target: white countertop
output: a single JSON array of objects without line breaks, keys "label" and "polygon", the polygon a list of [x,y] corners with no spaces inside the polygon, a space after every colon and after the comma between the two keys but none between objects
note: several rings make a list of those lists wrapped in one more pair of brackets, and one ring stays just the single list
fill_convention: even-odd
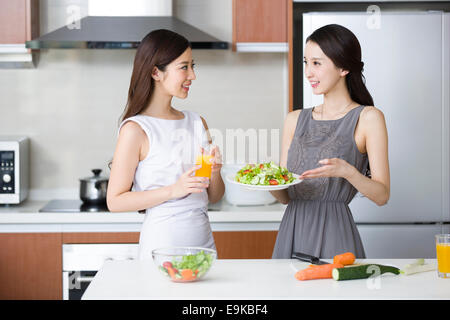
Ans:
[{"label": "white countertop", "polygon": [[[96,299],[102,300],[109,299],[152,299],[156,300],[169,299],[173,300],[230,299],[284,300],[301,299],[364,299],[450,299],[450,279],[438,278],[436,270],[407,276],[403,275],[384,274],[377,278],[343,281],[337,281],[330,279],[299,281],[294,276],[297,271],[309,265],[298,260],[282,259],[268,260],[216,260],[208,274],[200,281],[188,283],[175,283],[161,275],[152,261],[107,261],[91,283],[83,296],[83,300]],[[414,259],[379,259],[375,260],[357,260],[356,263],[375,263],[395,266],[400,268],[415,261]],[[426,259],[426,263],[436,263],[436,259]]]},{"label": "white countertop", "polygon": [[[120,213],[102,212],[68,213],[63,212],[57,213],[38,212],[48,201],[25,200],[21,205],[0,206],[0,232],[123,232],[139,232],[145,215],[137,212],[124,212]],[[213,231],[238,230],[277,230],[285,210],[286,206],[278,202],[270,205],[254,206],[234,206],[223,200],[215,204],[210,204],[208,213]]]}]

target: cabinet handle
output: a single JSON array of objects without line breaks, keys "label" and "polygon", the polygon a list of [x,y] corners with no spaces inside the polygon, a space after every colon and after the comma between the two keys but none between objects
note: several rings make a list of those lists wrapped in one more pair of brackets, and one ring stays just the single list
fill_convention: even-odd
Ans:
[{"label": "cabinet handle", "polygon": [[77,277],[76,280],[78,282],[90,282],[95,278],[93,277]]}]

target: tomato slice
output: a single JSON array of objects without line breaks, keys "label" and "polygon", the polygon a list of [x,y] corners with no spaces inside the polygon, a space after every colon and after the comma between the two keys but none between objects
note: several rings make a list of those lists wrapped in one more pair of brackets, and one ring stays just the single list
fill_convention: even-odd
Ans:
[{"label": "tomato slice", "polygon": [[278,181],[277,181],[273,179],[271,179],[270,181],[269,179],[269,184],[272,185],[278,185]]},{"label": "tomato slice", "polygon": [[288,181],[290,179],[286,176],[288,175],[284,175],[282,176],[285,181]]}]

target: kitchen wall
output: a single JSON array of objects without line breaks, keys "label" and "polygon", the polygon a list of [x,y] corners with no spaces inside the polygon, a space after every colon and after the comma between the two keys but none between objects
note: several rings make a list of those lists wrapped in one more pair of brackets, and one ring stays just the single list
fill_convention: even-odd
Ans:
[{"label": "kitchen wall", "polygon": [[[31,138],[31,183],[32,195],[42,195],[49,191],[75,196],[79,185],[78,178],[91,175],[90,168],[102,168],[105,174],[110,174],[107,165],[114,152],[119,117],[125,106],[135,50],[74,50],[55,49],[41,51],[38,68],[30,70],[24,69],[0,70],[0,93],[1,99],[0,134],[24,134]],[[193,54],[196,64],[197,79],[192,86],[187,100],[174,99],[174,108],[192,110],[201,114],[206,120],[216,141],[221,147],[227,161],[226,146],[220,143],[230,131],[241,128],[256,133],[258,129],[267,129],[268,139],[274,134],[274,139],[280,141],[283,122],[287,108],[287,53],[234,53],[230,50],[195,50]],[[231,42],[232,28],[232,0],[178,0],[173,3],[174,15],[222,40]],[[87,15],[87,0],[41,0],[41,34],[51,31],[65,24],[69,14],[66,10],[69,5],[79,6],[81,16]],[[278,162],[278,151],[271,155],[269,146],[269,157]]]}]

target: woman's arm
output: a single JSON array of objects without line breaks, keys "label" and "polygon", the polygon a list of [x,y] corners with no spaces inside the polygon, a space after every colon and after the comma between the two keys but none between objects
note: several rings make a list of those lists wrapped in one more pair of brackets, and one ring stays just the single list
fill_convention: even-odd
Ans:
[{"label": "woman's arm", "polygon": [[379,110],[373,107],[369,107],[367,111],[363,115],[363,126],[365,134],[366,148],[368,155],[370,165],[371,179],[361,174],[354,168],[353,173],[347,179],[357,190],[378,205],[383,205],[387,203],[390,197],[390,174],[388,156],[388,137],[387,130],[383,113]]},{"label": "woman's arm", "polygon": [[192,168],[183,174],[175,184],[147,191],[133,192],[130,191],[137,166],[140,160],[141,149],[148,140],[144,132],[139,125],[129,120],[121,129],[113,159],[107,192],[107,203],[108,209],[112,212],[123,212],[144,210],[158,205],[168,200],[178,198],[193,192],[202,192],[207,186],[204,178],[198,177],[190,177],[190,175],[198,166]]},{"label": "woman's arm", "polygon": [[[280,158],[280,166],[287,168],[287,159],[288,151],[292,141],[294,135],[297,122],[301,110],[297,110],[288,113],[285,120],[283,130],[282,140],[282,144]],[[270,191],[270,192],[278,201],[286,205],[290,200],[287,189],[282,189],[284,190]]]},{"label": "woman's arm", "polygon": [[365,143],[370,165],[371,175],[371,179],[360,173],[355,167],[347,163],[345,160],[336,158],[330,159],[323,159],[319,162],[322,166],[312,170],[305,171],[301,176],[303,179],[322,177],[342,177],[346,179],[362,194],[380,206],[386,204],[390,196],[390,177],[388,157],[388,139],[387,130],[383,113],[374,107],[366,107],[360,118],[360,123],[364,137]]},{"label": "woman's arm", "polygon": [[[212,162],[211,175],[211,180],[209,186],[207,190],[209,202],[215,203],[221,200],[224,194],[225,190],[225,186],[222,178],[220,173],[222,166],[222,159],[219,148],[216,146],[214,146],[211,151],[211,155],[213,156]],[[211,144],[212,142],[208,127],[205,120],[201,117],[204,126],[206,131],[209,143]]]}]

